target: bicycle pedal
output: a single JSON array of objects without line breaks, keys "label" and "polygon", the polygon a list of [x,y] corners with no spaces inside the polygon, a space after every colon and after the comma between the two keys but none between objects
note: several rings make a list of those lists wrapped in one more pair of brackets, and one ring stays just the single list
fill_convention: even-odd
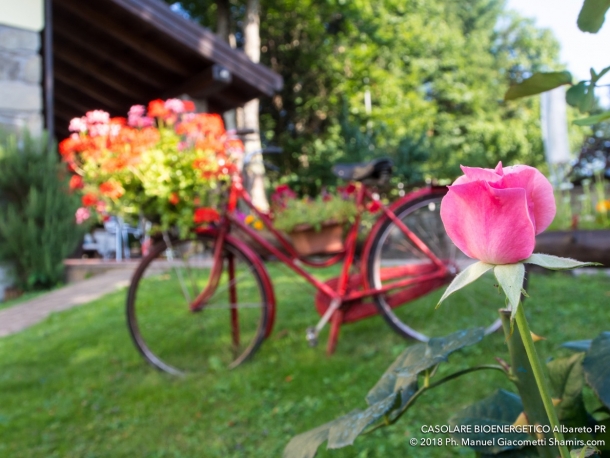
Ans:
[{"label": "bicycle pedal", "polygon": [[317,334],[315,328],[316,327],[308,327],[306,331],[306,338],[309,346],[313,348],[317,346],[318,342]]}]

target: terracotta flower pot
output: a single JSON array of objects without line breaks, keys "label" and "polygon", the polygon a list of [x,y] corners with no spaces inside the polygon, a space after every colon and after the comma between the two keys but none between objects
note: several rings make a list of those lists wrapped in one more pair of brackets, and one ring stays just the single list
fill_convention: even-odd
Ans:
[{"label": "terracotta flower pot", "polygon": [[306,224],[298,225],[289,234],[295,249],[302,256],[307,256],[315,254],[336,253],[343,250],[343,228],[341,224],[332,222],[322,224],[321,231],[316,231],[313,226]]}]

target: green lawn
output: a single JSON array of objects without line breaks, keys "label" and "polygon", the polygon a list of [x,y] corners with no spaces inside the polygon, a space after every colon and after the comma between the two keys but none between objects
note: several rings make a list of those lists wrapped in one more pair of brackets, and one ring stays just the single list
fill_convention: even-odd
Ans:
[{"label": "green lawn", "polygon": [[[318,320],[310,290],[295,285],[294,277],[272,268],[279,308],[274,334],[265,342],[253,360],[232,371],[220,370],[178,378],[157,372],[142,361],[129,338],[124,319],[124,292],[114,293],[85,306],[51,316],[48,320],[21,333],[0,339],[0,457],[277,457],[293,435],[306,431],[353,409],[365,407],[364,395],[407,343],[394,334],[378,316],[343,327],[336,355],[325,357],[325,333],[318,348],[309,348],[304,339],[304,329]],[[543,357],[558,353],[557,347],[562,341],[588,338],[610,328],[606,306],[610,292],[610,278],[603,276],[579,277],[557,274],[535,276],[530,280],[528,309],[532,331],[549,339],[538,344]],[[419,437],[422,424],[444,424],[454,410],[489,394],[499,387],[511,388],[499,372],[475,372],[423,397],[398,424],[358,439],[353,447],[335,451],[321,450],[322,457],[377,457],[400,456],[429,457],[474,456],[469,450],[440,448],[426,449],[409,447],[408,438]],[[494,356],[508,358],[501,333],[487,337],[484,343],[451,356],[450,366],[456,369],[479,363],[494,363]],[[444,305],[433,315],[442,323],[450,313]]]}]

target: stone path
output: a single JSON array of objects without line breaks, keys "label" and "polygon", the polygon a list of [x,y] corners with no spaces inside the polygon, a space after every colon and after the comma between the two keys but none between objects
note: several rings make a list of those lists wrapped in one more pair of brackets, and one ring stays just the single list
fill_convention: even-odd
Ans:
[{"label": "stone path", "polygon": [[128,285],[133,271],[133,268],[111,270],[91,278],[66,286],[33,299],[0,311],[0,338],[20,331],[43,320],[52,313],[64,310],[87,303],[113,291]]}]

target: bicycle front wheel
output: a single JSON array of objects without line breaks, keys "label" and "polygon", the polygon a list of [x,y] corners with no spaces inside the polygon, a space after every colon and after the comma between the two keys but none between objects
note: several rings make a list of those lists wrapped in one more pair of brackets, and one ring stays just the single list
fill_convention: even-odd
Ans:
[{"label": "bicycle front wheel", "polygon": [[[446,191],[439,190],[404,204],[395,211],[396,216],[415,234],[448,269],[449,273],[444,278],[417,282],[409,287],[392,290],[376,295],[374,299],[380,313],[392,328],[401,335],[426,342],[431,337],[443,336],[459,330],[478,326],[485,327],[487,334],[496,330],[501,326],[497,310],[504,305],[504,299],[498,292],[493,275],[490,271],[474,283],[453,294],[435,311],[435,306],[448,285],[457,273],[476,261],[463,254],[449,239],[440,217],[440,202]],[[437,269],[429,257],[417,247],[407,235],[387,217],[374,237],[369,254],[368,264],[369,284],[377,290],[390,283],[431,273]]]},{"label": "bicycle front wheel", "polygon": [[[217,239],[210,235],[200,235],[196,239],[173,241],[168,244],[164,241],[156,245],[148,256],[144,258],[132,279],[127,300],[127,316],[129,329],[136,346],[145,359],[156,368],[172,374],[181,374],[187,372],[233,368],[245,361],[257,350],[264,338],[268,319],[267,294],[260,273],[244,253],[227,241],[223,245],[220,275],[217,282],[213,279],[213,255]],[[211,295],[199,312],[192,312],[189,305],[211,282],[215,285]]]}]

